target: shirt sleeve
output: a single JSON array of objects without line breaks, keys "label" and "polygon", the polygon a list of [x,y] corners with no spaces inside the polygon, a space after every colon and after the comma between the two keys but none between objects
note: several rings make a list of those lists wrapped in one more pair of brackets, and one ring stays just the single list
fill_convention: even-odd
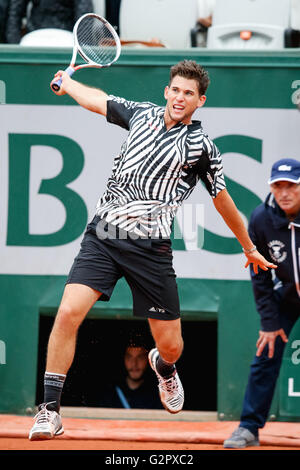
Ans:
[{"label": "shirt sleeve", "polygon": [[107,114],[106,118],[108,122],[115,124],[127,130],[131,129],[130,128],[130,121],[133,116],[139,108],[143,108],[147,104],[127,100],[122,98],[116,97],[110,94],[107,103]]},{"label": "shirt sleeve", "polygon": [[[260,269],[259,270],[258,274],[255,274],[251,264],[250,270],[253,292],[257,310],[260,316],[262,331],[275,331],[281,328],[279,318],[279,306],[275,294],[272,270],[265,271]],[[265,257],[268,258],[268,254],[266,250],[266,245],[262,231],[259,227],[259,225],[254,212],[251,216],[248,229],[249,235],[252,241],[257,247],[258,251]]]},{"label": "shirt sleeve", "polygon": [[197,168],[197,172],[200,179],[201,179],[212,198],[215,198],[219,192],[225,189],[226,185],[223,173],[223,169],[222,158],[220,152],[214,143],[206,136],[204,136],[202,146],[202,152],[201,156],[198,161]]}]

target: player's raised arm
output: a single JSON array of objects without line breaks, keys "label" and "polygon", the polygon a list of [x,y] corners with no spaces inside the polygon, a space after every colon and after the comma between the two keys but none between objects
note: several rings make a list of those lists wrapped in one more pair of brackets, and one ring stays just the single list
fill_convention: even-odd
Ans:
[{"label": "player's raised arm", "polygon": [[[106,116],[107,110],[107,105],[108,95],[103,91],[99,89],[87,86],[78,82],[74,80],[64,71],[59,70],[55,75],[53,79],[50,84],[50,88],[59,96],[67,94],[73,98],[80,105],[85,108],[89,110],[100,114]],[[57,81],[60,77],[62,80],[61,85],[59,91],[54,91],[51,86],[53,82]]]},{"label": "player's raised arm", "polygon": [[[119,57],[121,50],[121,45],[120,40],[115,30],[105,18],[93,13],[88,13],[81,16],[76,22],[73,29],[73,33],[74,45],[70,65],[65,71],[58,71],[51,82],[50,86],[54,93],[61,95],[68,94],[82,106],[87,109],[106,116],[106,111],[107,95],[103,91],[88,87],[72,80],[70,77],[78,70],[91,67],[100,69],[112,65]],[[84,62],[76,66],[77,55],[80,55]]]},{"label": "player's raised arm", "polygon": [[250,238],[248,232],[242,219],[234,202],[226,189],[223,189],[213,200],[215,206],[227,225],[234,234],[241,245],[246,256],[247,260],[245,267],[249,267],[249,264],[253,264],[254,273],[258,273],[258,267],[266,271],[272,268],[276,268],[277,266],[267,261],[257,250]]}]

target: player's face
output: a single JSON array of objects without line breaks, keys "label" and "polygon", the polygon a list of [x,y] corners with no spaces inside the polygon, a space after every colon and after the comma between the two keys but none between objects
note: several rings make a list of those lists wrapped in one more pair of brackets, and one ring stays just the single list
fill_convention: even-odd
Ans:
[{"label": "player's face", "polygon": [[142,377],[147,367],[147,353],[145,349],[141,347],[128,347],[126,351],[124,361],[127,372],[129,377],[133,380],[140,380]]},{"label": "player's face", "polygon": [[294,183],[287,181],[279,181],[271,184],[271,191],[273,194],[277,203],[282,210],[289,216],[295,216],[299,213],[300,209],[300,184]]},{"label": "player's face", "polygon": [[187,79],[177,75],[173,79],[170,85],[165,88],[164,96],[167,101],[165,115],[166,125],[174,125],[179,122],[186,124],[190,124],[193,113],[198,108],[204,105],[206,98],[204,95],[200,96],[196,80],[192,79]]}]

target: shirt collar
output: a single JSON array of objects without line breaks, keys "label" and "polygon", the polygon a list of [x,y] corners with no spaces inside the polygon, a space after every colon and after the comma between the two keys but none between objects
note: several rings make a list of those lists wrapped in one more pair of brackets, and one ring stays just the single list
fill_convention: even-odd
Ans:
[{"label": "shirt collar", "polygon": [[[202,128],[202,122],[198,120],[192,120],[191,124],[189,124],[187,125],[181,122],[179,122],[171,128],[176,128],[180,126],[188,126],[186,127],[190,130],[193,130],[198,128]],[[163,121],[164,125],[165,125],[164,117],[165,109],[166,108],[161,108],[160,112],[161,116],[160,116]]]}]

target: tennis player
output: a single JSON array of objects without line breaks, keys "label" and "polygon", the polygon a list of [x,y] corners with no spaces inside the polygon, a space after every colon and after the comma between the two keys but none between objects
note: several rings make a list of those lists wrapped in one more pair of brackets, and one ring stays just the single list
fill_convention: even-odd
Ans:
[{"label": "tennis player", "polygon": [[82,241],[81,248],[70,271],[60,305],[49,340],[46,368],[44,379],[44,402],[40,405],[36,420],[29,436],[30,440],[49,439],[64,432],[59,412],[62,388],[74,356],[77,331],[88,312],[97,300],[109,300],[117,280],[124,276],[132,291],[134,316],[147,318],[156,347],[149,352],[149,362],[157,376],[160,395],[163,406],[171,413],[177,413],[182,409],[184,401],[184,391],[175,366],[183,350],[179,304],[175,274],[172,263],[172,252],[170,239],[172,222],[178,208],[191,193],[197,183],[201,178],[212,198],[215,206],[240,243],[246,256],[246,267],[251,263],[256,272],[260,266],[264,271],[274,267],[257,251],[250,238],[240,215],[225,186],[220,153],[214,144],[204,132],[199,121],[192,121],[193,112],[204,105],[209,79],[207,72],[195,62],[184,60],[171,68],[169,84],[164,91],[167,106],[163,107],[147,102],[135,102],[109,95],[101,90],[88,87],[72,79],[64,71],[58,71],[52,81],[62,78],[62,85],[57,95],[69,95],[82,107],[106,117],[107,121],[129,130],[128,136],[113,164],[112,174],[108,181],[106,190],[98,202],[95,217],[88,225]]}]

